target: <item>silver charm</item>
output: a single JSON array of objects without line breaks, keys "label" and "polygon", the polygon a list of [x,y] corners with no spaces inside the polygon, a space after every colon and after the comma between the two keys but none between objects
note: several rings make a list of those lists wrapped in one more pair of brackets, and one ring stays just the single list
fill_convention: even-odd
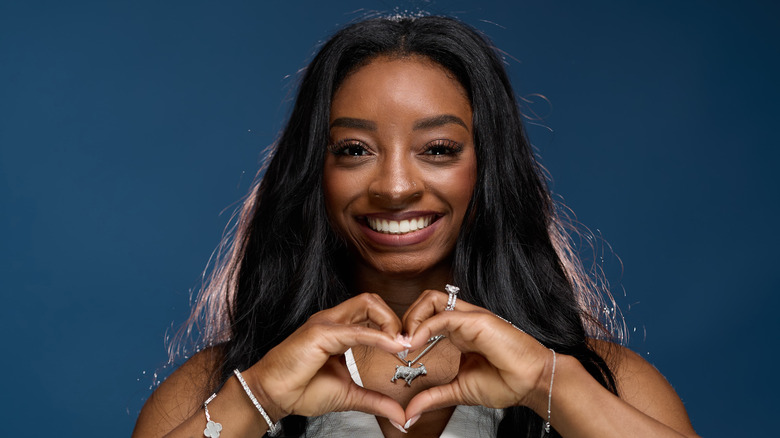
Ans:
[{"label": "silver charm", "polygon": [[211,438],[219,438],[222,429],[222,425],[213,421],[208,421],[206,427],[204,431],[204,436]]},{"label": "silver charm", "polygon": [[208,438],[219,438],[221,432],[223,428],[221,424],[216,422],[212,420],[208,408],[208,404],[218,395],[214,392],[204,403],[204,409],[207,422],[206,427],[203,432],[204,436]]},{"label": "silver charm", "polygon": [[394,382],[398,379],[402,379],[406,381],[407,386],[411,386],[411,382],[417,377],[421,375],[426,375],[427,371],[423,363],[419,363],[419,367],[415,368],[411,366],[412,362],[408,362],[408,366],[403,366],[397,365],[394,377],[390,381]]},{"label": "silver charm", "polygon": [[406,381],[407,386],[411,386],[411,382],[418,376],[427,374],[427,370],[423,364],[419,362],[419,366],[415,368],[412,366],[442,339],[446,336],[440,334],[429,339],[427,347],[414,359],[410,361],[404,360],[409,351],[407,350],[398,354],[397,357],[406,365],[397,365],[396,370],[391,382],[394,382],[399,379],[402,379]]}]

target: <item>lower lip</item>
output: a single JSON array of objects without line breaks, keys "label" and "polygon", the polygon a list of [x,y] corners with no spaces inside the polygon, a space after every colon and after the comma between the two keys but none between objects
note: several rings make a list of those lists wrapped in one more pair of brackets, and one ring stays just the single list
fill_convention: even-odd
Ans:
[{"label": "lower lip", "polygon": [[437,219],[427,227],[419,230],[402,234],[389,234],[376,232],[365,224],[365,222],[360,221],[361,228],[368,238],[376,243],[386,246],[398,247],[414,245],[422,242],[429,238],[435,231],[441,221]]}]

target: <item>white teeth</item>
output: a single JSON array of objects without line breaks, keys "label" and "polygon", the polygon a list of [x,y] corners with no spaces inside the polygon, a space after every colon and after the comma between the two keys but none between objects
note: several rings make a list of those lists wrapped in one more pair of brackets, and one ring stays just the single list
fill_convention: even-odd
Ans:
[{"label": "white teeth", "polygon": [[366,218],[370,228],[378,232],[390,234],[404,234],[425,228],[431,224],[433,220],[434,215],[430,215],[409,220],[396,221],[383,219],[371,218]]}]

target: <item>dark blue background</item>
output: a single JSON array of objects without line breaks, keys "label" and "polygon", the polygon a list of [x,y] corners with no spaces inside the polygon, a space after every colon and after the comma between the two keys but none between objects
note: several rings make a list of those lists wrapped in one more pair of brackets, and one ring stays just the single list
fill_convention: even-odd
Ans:
[{"label": "dark blue background", "polygon": [[[105,1],[0,1],[0,204],[3,359],[3,436],[128,436],[156,373],[167,359],[163,340],[188,316],[188,301],[237,201],[248,189],[264,147],[272,143],[288,108],[297,71],[309,60],[317,44],[339,26],[374,11],[393,12],[394,3],[382,1],[305,2]],[[727,437],[770,430],[778,389],[771,362],[780,278],[772,254],[777,253],[778,163],[780,10],[774,1],[715,2],[711,1],[597,2],[527,1],[506,5],[498,1],[404,2],[400,8],[456,15],[487,33],[505,53],[518,94],[533,100],[524,109],[544,117],[530,134],[554,180],[553,187],[584,223],[611,244],[625,269],[605,245],[604,264],[627,319],[633,347],[668,376],[685,403],[696,428],[702,435]]]}]

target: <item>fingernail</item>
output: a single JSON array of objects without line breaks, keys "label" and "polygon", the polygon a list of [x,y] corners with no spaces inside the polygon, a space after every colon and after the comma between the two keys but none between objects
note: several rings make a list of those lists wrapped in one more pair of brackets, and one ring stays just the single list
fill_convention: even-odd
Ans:
[{"label": "fingernail", "polygon": [[410,340],[412,340],[406,336],[402,336],[401,334],[397,334],[396,339],[394,340],[402,345],[408,349],[411,348]]},{"label": "fingernail", "polygon": [[413,424],[415,424],[420,417],[420,415],[416,415],[408,420],[404,426],[405,429],[409,429]]},{"label": "fingernail", "polygon": [[399,430],[404,433],[407,433],[407,430],[402,426],[398,423],[394,422],[393,420],[389,420],[391,424]]},{"label": "fingernail", "polygon": [[403,335],[403,343],[404,341],[406,346],[407,344],[410,348],[411,347],[411,343],[412,337],[408,335]]}]

